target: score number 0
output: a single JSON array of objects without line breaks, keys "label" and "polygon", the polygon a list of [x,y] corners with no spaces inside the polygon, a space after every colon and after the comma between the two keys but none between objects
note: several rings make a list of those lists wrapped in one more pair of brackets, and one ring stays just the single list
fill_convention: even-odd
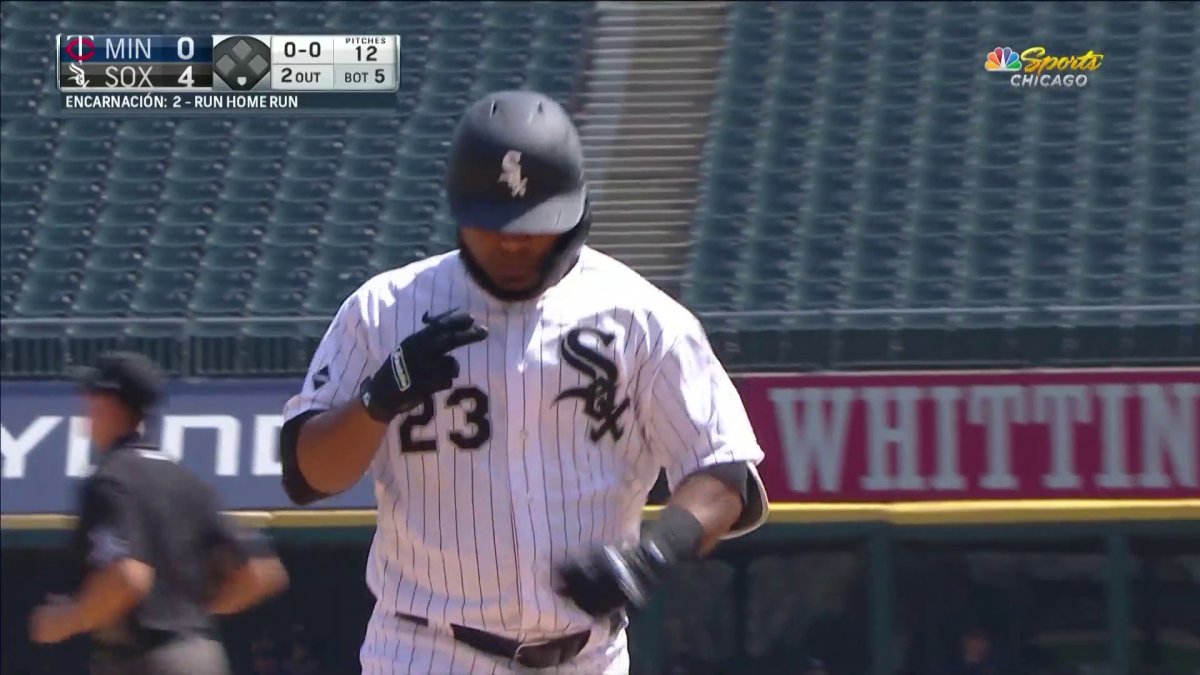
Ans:
[{"label": "score number 0", "polygon": [[[182,61],[190,61],[194,56],[194,40],[190,37],[185,36],[179,38],[177,42],[177,57]],[[180,75],[178,79],[178,83],[187,87],[192,87],[194,83],[194,78],[192,72],[192,66],[188,65]]]}]

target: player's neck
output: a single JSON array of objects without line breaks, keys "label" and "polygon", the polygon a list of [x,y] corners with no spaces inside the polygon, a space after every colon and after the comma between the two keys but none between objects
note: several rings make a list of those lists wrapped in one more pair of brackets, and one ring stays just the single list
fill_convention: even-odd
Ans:
[{"label": "player's neck", "polygon": [[482,267],[460,241],[459,257],[469,276],[484,293],[501,303],[519,303],[531,301],[544,295],[560,283],[579,264],[580,248],[574,248],[564,257],[556,257],[543,275],[539,283],[525,291],[512,291],[501,288],[492,282]]}]

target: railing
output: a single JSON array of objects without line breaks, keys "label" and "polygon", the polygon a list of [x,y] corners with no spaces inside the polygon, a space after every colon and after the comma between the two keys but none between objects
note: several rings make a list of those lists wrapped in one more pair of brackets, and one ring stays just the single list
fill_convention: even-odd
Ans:
[{"label": "railing", "polygon": [[[1001,316],[1011,319],[1042,317],[1061,317],[1073,314],[1126,314],[1131,315],[1164,312],[1185,314],[1200,313],[1200,303],[1176,303],[1172,304],[1104,305],[1066,305],[967,307],[859,308],[762,310],[696,310],[696,315],[702,319],[807,318],[889,317],[898,318],[925,316]],[[325,323],[331,320],[331,315],[300,315],[287,317],[118,317],[12,318],[0,319],[0,328],[29,326],[142,325],[188,325]]]},{"label": "railing", "polygon": [[331,321],[332,316],[313,316],[306,315],[289,317],[167,317],[116,317],[112,318],[96,317],[32,318],[12,318],[0,320],[0,328],[18,327],[59,326],[66,328],[74,326],[101,326],[168,325],[185,326],[189,325],[278,324],[312,323],[316,322],[327,323]]},{"label": "railing", "polygon": [[[1111,365],[1200,364],[1200,302],[1156,305],[1075,305],[736,311],[702,310],[698,312],[722,361],[733,370],[861,369],[882,367]],[[292,376],[303,372],[332,316],[301,315],[288,317],[16,318],[0,320],[0,373],[7,377],[58,377],[71,364],[90,363],[102,351],[118,348],[145,352],[175,375],[197,377]],[[165,327],[140,334],[127,328]]]},{"label": "railing", "polygon": [[1200,303],[1184,303],[1180,304],[1135,305],[1062,305],[971,307],[891,308],[858,308],[803,310],[794,309],[782,310],[732,310],[724,311],[714,310],[696,312],[702,318],[757,318],[858,317],[901,317],[960,315],[965,316],[1048,317],[1076,314],[1095,314],[1104,313],[1133,314],[1159,312],[1176,312],[1183,313],[1200,312]]}]

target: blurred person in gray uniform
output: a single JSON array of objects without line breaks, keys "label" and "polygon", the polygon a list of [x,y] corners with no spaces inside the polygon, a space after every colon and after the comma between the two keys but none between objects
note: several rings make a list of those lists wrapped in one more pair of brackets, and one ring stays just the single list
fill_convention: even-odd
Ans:
[{"label": "blurred person in gray uniform", "polygon": [[74,596],[50,595],[30,616],[30,638],[38,644],[53,644],[84,634],[91,636],[90,669],[93,675],[228,675],[227,654],[216,636],[213,615],[239,612],[284,589],[288,575],[264,538],[238,526],[220,513],[214,493],[204,482],[174,462],[144,437],[144,427],[163,398],[165,377],[149,360],[139,354],[118,352],[103,355],[95,367],[81,370],[78,375],[93,444],[99,453],[94,472],[83,482],[79,495],[79,519],[72,548],[82,581]]}]

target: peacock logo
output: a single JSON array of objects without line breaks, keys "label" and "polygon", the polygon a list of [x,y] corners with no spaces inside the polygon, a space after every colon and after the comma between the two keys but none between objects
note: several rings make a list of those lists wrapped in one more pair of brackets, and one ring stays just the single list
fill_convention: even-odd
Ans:
[{"label": "peacock logo", "polygon": [[1020,57],[1010,47],[998,47],[988,53],[985,65],[985,70],[993,72],[1016,72],[1022,70],[1022,63]]}]

